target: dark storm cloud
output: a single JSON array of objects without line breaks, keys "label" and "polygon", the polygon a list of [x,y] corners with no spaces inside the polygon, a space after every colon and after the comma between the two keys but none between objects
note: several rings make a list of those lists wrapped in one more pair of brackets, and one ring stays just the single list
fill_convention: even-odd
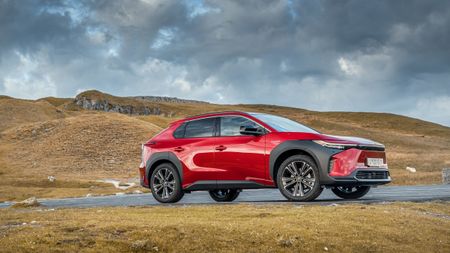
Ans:
[{"label": "dark storm cloud", "polygon": [[446,1],[205,1],[198,0],[184,1],[151,0],[141,1],[0,1],[0,92],[19,97],[36,97],[48,95],[71,96],[82,90],[94,88],[120,95],[143,94],[168,95],[226,103],[272,103],[321,110],[383,111],[409,115],[450,125],[450,2]]}]

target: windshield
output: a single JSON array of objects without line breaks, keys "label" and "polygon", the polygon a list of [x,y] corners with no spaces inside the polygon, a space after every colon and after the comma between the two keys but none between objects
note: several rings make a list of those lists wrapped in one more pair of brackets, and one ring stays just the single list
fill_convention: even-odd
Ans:
[{"label": "windshield", "polygon": [[318,133],[318,132],[314,130],[295,121],[282,117],[268,114],[258,113],[248,113],[252,116],[264,122],[270,126],[271,127],[280,132],[301,132],[314,133]]}]

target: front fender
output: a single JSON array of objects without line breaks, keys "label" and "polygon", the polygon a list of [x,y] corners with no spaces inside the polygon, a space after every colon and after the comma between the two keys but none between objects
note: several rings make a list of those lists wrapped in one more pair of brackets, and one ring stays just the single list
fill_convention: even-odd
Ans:
[{"label": "front fender", "polygon": [[343,150],[332,149],[324,147],[310,140],[290,140],[281,143],[274,148],[270,153],[269,164],[269,171],[270,175],[275,182],[276,180],[276,176],[275,174],[277,170],[276,165],[278,158],[287,152],[294,150],[298,150],[302,152],[307,154],[312,157],[318,167],[319,171],[319,177],[322,183],[326,183],[331,179],[328,174],[328,167],[330,160],[331,156],[338,153]]}]

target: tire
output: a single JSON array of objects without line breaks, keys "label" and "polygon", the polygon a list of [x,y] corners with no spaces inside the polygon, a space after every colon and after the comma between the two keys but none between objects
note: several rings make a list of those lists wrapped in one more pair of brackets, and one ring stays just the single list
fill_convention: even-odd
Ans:
[{"label": "tire", "polygon": [[209,193],[212,199],[213,199],[218,202],[231,202],[233,201],[239,196],[240,192],[239,190],[235,189],[221,189],[217,190],[210,190]]},{"label": "tire", "polygon": [[320,184],[319,175],[319,171],[317,166],[311,157],[304,155],[295,155],[286,159],[280,166],[277,173],[277,185],[282,195],[290,201],[310,201],[316,199],[321,193],[323,189]]},{"label": "tire", "polygon": [[370,189],[370,186],[340,186],[332,188],[332,192],[339,197],[345,199],[357,199],[362,197],[368,193]]},{"label": "tire", "polygon": [[177,170],[171,163],[164,163],[159,165],[154,169],[150,178],[150,188],[153,196],[158,202],[163,203],[174,203],[179,201],[183,197],[184,193],[181,186],[181,180]]}]

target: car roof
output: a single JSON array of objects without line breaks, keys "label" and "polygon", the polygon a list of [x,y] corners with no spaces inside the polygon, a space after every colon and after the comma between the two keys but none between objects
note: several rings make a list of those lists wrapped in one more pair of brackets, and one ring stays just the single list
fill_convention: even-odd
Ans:
[{"label": "car roof", "polygon": [[217,112],[212,112],[206,113],[190,116],[180,120],[178,120],[172,123],[173,124],[181,122],[183,122],[198,119],[210,117],[222,116],[229,115],[236,115],[247,116],[251,116],[251,114],[250,112],[238,111],[221,111]]}]

